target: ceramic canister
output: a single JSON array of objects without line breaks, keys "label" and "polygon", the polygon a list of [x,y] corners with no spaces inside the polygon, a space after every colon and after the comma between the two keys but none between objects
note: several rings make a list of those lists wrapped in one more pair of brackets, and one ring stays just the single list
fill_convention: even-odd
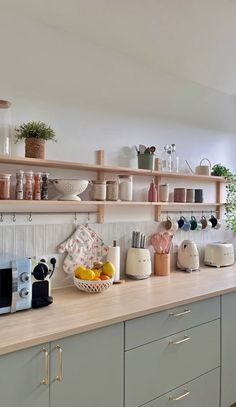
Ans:
[{"label": "ceramic canister", "polygon": [[174,202],[184,202],[182,203],[186,202],[186,189],[184,188],[174,188]]}]

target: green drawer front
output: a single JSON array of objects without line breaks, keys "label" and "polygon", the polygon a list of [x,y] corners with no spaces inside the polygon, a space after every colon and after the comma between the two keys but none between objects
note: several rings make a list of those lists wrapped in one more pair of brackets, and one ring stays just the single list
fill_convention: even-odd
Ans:
[{"label": "green drawer front", "polygon": [[127,350],[164,337],[186,329],[188,329],[206,322],[212,321],[220,317],[220,297],[215,297],[207,300],[196,302],[172,309],[163,311],[153,314],[131,320],[125,323],[125,350]]},{"label": "green drawer front", "polygon": [[148,402],[193,379],[220,366],[220,320],[216,320],[191,329],[142,346],[126,352],[125,355],[125,407],[136,407]]},{"label": "green drawer front", "polygon": [[145,404],[145,407],[172,407],[176,406],[181,407],[219,407],[220,391],[220,369],[216,369],[186,384],[147,404]]}]

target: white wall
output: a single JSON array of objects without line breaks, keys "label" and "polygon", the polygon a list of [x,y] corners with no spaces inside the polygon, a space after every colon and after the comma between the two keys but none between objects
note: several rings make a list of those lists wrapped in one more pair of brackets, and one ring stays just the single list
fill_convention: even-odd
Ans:
[{"label": "white wall", "polygon": [[[235,152],[236,148],[236,131],[235,98],[230,96],[168,74],[138,63],[127,55],[114,52],[87,42],[66,32],[39,23],[14,14],[13,8],[10,12],[0,12],[0,37],[5,40],[5,46],[1,46],[1,71],[0,80],[1,98],[11,100],[13,104],[12,113],[13,125],[30,120],[42,120],[51,124],[57,133],[58,143],[47,143],[47,158],[87,162],[94,162],[94,151],[101,148],[105,150],[105,164],[114,164],[136,166],[134,144],[156,145],[158,155],[166,143],[176,143],[181,160],[181,168],[186,171],[185,158],[195,167],[203,157],[208,157],[214,163],[221,162],[236,172]],[[140,217],[140,211],[121,212],[117,211],[108,214],[108,221],[121,220],[150,220],[152,214],[143,209]],[[35,223],[52,224],[65,223],[71,226],[72,216],[45,217],[39,215],[34,217]],[[115,226],[104,231],[108,244],[112,241]],[[13,145],[13,153],[23,155],[23,145]],[[51,171],[51,175],[75,175],[74,172]],[[142,194],[147,190],[148,180],[142,180],[140,189]],[[29,229],[27,218],[23,215],[16,220],[20,224],[26,224]],[[6,217],[3,226],[10,225],[15,230],[10,217]],[[126,225],[125,232],[132,230],[133,225]],[[31,251],[39,253],[39,248],[31,246]],[[16,242],[13,250],[26,254],[25,249],[15,250]],[[156,227],[155,223],[151,223],[150,230]],[[213,195],[214,191],[209,188],[208,194]],[[0,165],[1,171],[9,167]],[[12,232],[17,240],[18,233]],[[1,247],[6,249],[6,243]]]}]

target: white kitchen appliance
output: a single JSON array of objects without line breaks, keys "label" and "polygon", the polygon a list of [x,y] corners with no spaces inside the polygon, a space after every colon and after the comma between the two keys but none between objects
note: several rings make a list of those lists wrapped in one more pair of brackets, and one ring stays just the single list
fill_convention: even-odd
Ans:
[{"label": "white kitchen appliance", "polygon": [[214,267],[222,267],[229,266],[233,264],[234,264],[234,249],[232,244],[231,243],[223,242],[215,242],[213,243],[207,244],[205,248],[205,252],[204,263],[207,265]]},{"label": "white kitchen appliance", "polygon": [[127,253],[126,266],[126,273],[127,277],[134,279],[144,279],[148,278],[151,274],[151,259],[150,252],[148,249],[140,248],[129,248]]},{"label": "white kitchen appliance", "polygon": [[199,255],[197,247],[195,242],[190,240],[184,240],[180,245],[178,249],[177,262],[177,267],[182,270],[188,272],[199,270]]}]

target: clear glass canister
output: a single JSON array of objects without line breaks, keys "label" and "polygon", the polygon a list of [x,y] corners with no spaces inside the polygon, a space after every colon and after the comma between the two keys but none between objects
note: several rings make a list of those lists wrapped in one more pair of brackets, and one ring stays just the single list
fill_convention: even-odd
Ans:
[{"label": "clear glass canister", "polygon": [[11,174],[0,173],[0,199],[10,199],[10,180]]},{"label": "clear glass canister", "polygon": [[92,200],[96,200],[101,201],[106,200],[106,181],[91,181],[91,198]]},{"label": "clear glass canister", "polygon": [[114,180],[115,181],[107,181],[106,195],[106,199],[109,201],[117,201],[119,197],[119,187],[118,182]]},{"label": "clear glass canister", "polygon": [[11,114],[10,109],[11,105],[10,101],[0,100],[0,155],[10,155],[10,148],[11,128]]},{"label": "clear glass canister", "polygon": [[119,175],[119,199],[123,201],[132,201],[133,195],[133,180],[131,175]]}]

